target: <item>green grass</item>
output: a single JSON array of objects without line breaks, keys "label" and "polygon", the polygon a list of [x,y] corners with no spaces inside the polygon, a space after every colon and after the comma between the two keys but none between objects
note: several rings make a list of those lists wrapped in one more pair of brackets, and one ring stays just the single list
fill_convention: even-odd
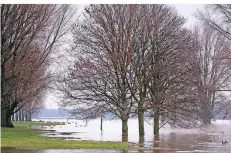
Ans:
[{"label": "green grass", "polygon": [[[103,142],[91,141],[71,140],[63,140],[52,138],[44,137],[39,135],[42,133],[40,130],[30,129],[26,129],[23,127],[30,123],[21,123],[23,124],[14,123],[15,127],[16,128],[1,128],[1,147],[14,147],[24,149],[128,149],[129,147],[127,143],[117,142]],[[31,123],[31,125],[35,125],[35,123]],[[38,125],[37,122],[36,125]]]},{"label": "green grass", "polygon": [[45,125],[43,126],[58,125],[63,125],[63,123],[57,122],[42,122],[28,121],[14,121],[12,122],[15,127],[23,127],[34,126],[38,126]]}]

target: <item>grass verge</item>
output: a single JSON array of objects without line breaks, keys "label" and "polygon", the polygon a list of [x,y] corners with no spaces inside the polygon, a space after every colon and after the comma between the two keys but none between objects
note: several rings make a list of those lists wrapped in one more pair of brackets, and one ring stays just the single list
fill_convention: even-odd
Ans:
[{"label": "grass verge", "polygon": [[58,122],[42,122],[28,121],[14,121],[12,122],[13,124],[16,128],[21,127],[35,126],[39,126],[44,125],[44,126],[59,125],[64,125],[64,123]]},{"label": "grass verge", "polygon": [[[126,143],[118,142],[103,142],[91,141],[71,140],[63,140],[52,138],[44,137],[39,135],[43,132],[42,131],[33,129],[26,129],[24,128],[27,124],[32,125],[34,125],[34,123],[23,123],[19,125],[18,124],[14,124],[15,128],[1,128],[1,147],[13,147],[25,149],[128,149],[129,147],[130,146]],[[36,125],[38,125],[37,122]]]}]

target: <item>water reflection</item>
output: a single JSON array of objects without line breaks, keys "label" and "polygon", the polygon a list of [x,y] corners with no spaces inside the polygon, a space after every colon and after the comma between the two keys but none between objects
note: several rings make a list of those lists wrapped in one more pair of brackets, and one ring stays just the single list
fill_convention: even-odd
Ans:
[{"label": "water reflection", "polygon": [[[222,153],[222,152],[226,153],[226,150],[231,150],[231,125],[231,121],[220,121],[212,122],[212,124],[198,129],[197,128],[184,130],[182,129],[173,129],[170,127],[165,127],[160,130],[159,136],[153,136],[153,126],[149,124],[145,123],[145,136],[139,137],[138,126],[138,120],[132,119],[128,122],[130,128],[129,129],[128,137],[126,136],[121,136],[121,125],[121,121],[117,120],[109,121],[104,121],[103,127],[104,131],[96,130],[92,127],[100,126],[100,120],[96,120],[89,122],[88,126],[84,128],[72,128],[71,125],[64,126],[61,128],[54,128],[59,133],[64,131],[69,132],[77,132],[79,133],[74,133],[69,137],[76,137],[80,138],[84,140],[109,141],[121,141],[121,137],[123,141],[131,142],[132,146],[145,148],[147,150],[141,150],[141,151],[158,153],[167,152],[165,153],[180,151],[188,151],[192,152],[199,149],[199,152],[208,151],[210,152],[215,151]],[[230,142],[226,145],[222,145],[222,140]]]},{"label": "water reflection", "polygon": [[[89,122],[87,127],[82,127],[76,128],[74,119],[73,124],[61,125],[53,128],[54,132],[49,132],[51,137],[59,137],[72,138],[84,140],[107,141],[121,141],[121,137],[126,141],[130,142],[137,150],[76,150],[49,150],[41,151],[9,150],[5,150],[1,152],[6,153],[69,153],[99,152],[114,153],[160,153],[183,152],[196,152],[198,153],[207,151],[208,152],[226,153],[230,153],[231,147],[231,121],[217,121],[212,123],[212,124],[199,129],[190,129],[186,130],[178,129],[173,129],[166,127],[160,130],[160,135],[154,137],[152,133],[153,129],[152,125],[145,124],[145,136],[139,137],[138,130],[138,120],[129,120],[129,127],[134,127],[129,129],[128,138],[127,136],[123,137],[121,135],[121,122],[117,120],[111,121],[104,121],[103,127],[103,131],[98,130],[94,127],[100,126],[100,120],[96,120]],[[222,145],[222,141],[228,141],[228,144]],[[69,133],[69,135],[62,135],[62,133]],[[137,149],[140,147],[142,149]]]},{"label": "water reflection", "polygon": [[153,146],[155,150],[155,153],[159,153],[160,143],[161,142],[159,136],[159,135],[155,136],[153,138]]}]

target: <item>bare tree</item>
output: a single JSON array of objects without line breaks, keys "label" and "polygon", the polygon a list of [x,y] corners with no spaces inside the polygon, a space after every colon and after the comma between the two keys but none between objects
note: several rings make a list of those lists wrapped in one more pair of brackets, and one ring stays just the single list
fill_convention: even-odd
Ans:
[{"label": "bare tree", "polygon": [[[134,107],[137,111],[139,123],[139,134],[144,136],[144,111],[148,109],[153,109],[156,115],[155,124],[156,124],[154,132],[159,128],[159,115],[157,115],[160,109],[167,108],[162,104],[166,97],[167,92],[165,91],[171,90],[169,86],[173,86],[173,80],[179,79],[179,76],[182,76],[182,67],[178,67],[182,62],[183,55],[185,55],[186,49],[190,42],[184,43],[187,45],[182,45],[183,38],[189,40],[187,36],[189,32],[185,29],[181,28],[185,21],[182,17],[178,16],[174,8],[166,5],[139,5],[137,10],[136,19],[136,29],[134,34],[132,38],[131,53],[131,61],[130,80],[134,81],[131,83],[129,88],[133,97],[135,103]],[[170,107],[173,103],[169,104]]]},{"label": "bare tree", "polygon": [[63,101],[65,106],[76,106],[88,110],[91,112],[111,112],[118,116],[122,121],[122,140],[127,142],[128,131],[128,127],[127,123],[133,104],[131,100],[131,94],[129,93],[128,86],[129,81],[127,78],[129,70],[130,57],[129,52],[130,42],[133,24],[133,16],[134,10],[129,9],[133,5],[92,5],[85,9],[85,17],[82,23],[78,24],[73,31],[76,48],[79,53],[74,71],[64,80],[66,84],[63,89],[67,102]]},{"label": "bare tree", "polygon": [[[178,16],[176,11],[172,8],[168,6],[162,5],[156,5],[152,11],[152,15],[154,19],[152,27],[154,29],[151,35],[150,40],[152,46],[149,54],[148,55],[150,61],[149,65],[148,84],[148,96],[147,94],[149,108],[153,110],[154,118],[154,135],[159,135],[159,128],[167,123],[173,125],[173,126],[190,127],[195,124],[196,118],[191,117],[195,110],[196,106],[192,99],[192,95],[190,95],[190,90],[192,90],[189,85],[192,73],[190,71],[191,69],[188,60],[191,56],[190,54],[194,51],[192,47],[192,36],[190,31],[182,27],[185,21],[182,17]],[[161,116],[162,125],[159,125],[159,117]],[[190,125],[189,122],[185,123],[185,121],[189,121],[192,123]]]},{"label": "bare tree", "polygon": [[223,35],[228,39],[231,40],[231,4],[214,4],[210,5],[206,5],[205,8],[205,12],[199,11],[196,13],[196,17],[206,24],[208,26],[216,30]]},{"label": "bare tree", "polygon": [[225,88],[230,85],[231,74],[230,65],[230,60],[223,58],[230,56],[231,52],[231,48],[230,41],[227,37],[221,34],[212,28],[211,28],[204,24],[200,28],[196,28],[194,33],[195,37],[197,43],[195,61],[194,63],[195,85],[198,93],[197,94],[199,101],[200,105],[199,114],[204,124],[210,123],[212,117],[221,111],[227,105],[228,101],[223,93],[218,91]]},{"label": "bare tree", "polygon": [[1,111],[1,127],[13,127],[10,119],[12,114],[24,107],[26,103],[34,103],[39,96],[43,93],[47,86],[47,78],[49,78],[46,71],[49,63],[49,57],[54,50],[58,50],[58,46],[62,44],[61,38],[66,34],[69,27],[67,26],[74,12],[69,5],[1,5],[1,71],[2,69],[1,78],[1,99],[2,106]]},{"label": "bare tree", "polygon": [[[85,10],[85,18],[73,30],[75,42],[73,52],[77,53],[75,67],[70,69],[70,73],[64,74],[64,79],[60,79],[59,89],[64,95],[62,105],[64,107],[75,107],[74,111],[81,114],[86,118],[93,118],[101,116],[104,112],[112,112],[118,116],[122,121],[122,136],[127,136],[128,129],[127,124],[128,117],[137,113],[139,121],[139,135],[144,136],[144,111],[148,109],[154,110],[155,116],[155,133],[158,134],[159,126],[159,116],[162,116],[165,123],[187,127],[185,121],[195,124],[197,117],[190,117],[196,113],[197,107],[193,90],[190,79],[192,75],[192,68],[188,60],[194,50],[192,35],[189,30],[183,29],[184,19],[178,15],[174,9],[165,5],[92,5]],[[127,139],[122,140],[127,142]]]}]

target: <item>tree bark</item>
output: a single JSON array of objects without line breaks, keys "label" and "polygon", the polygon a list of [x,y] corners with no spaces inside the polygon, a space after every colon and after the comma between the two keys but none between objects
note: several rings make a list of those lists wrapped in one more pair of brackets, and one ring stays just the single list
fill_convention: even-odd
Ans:
[{"label": "tree bark", "polygon": [[155,111],[154,114],[154,135],[157,136],[159,135],[159,115],[158,111]]},{"label": "tree bark", "polygon": [[[15,121],[16,121],[20,120],[18,118],[18,112],[16,112],[15,115]],[[17,108],[16,107],[16,109],[17,109]]]},{"label": "tree bark", "polygon": [[203,124],[211,124],[211,119],[204,119],[203,122]]},{"label": "tree bark", "polygon": [[102,131],[103,130],[102,126],[103,122],[103,118],[101,114],[101,119],[100,130]]},{"label": "tree bark", "polygon": [[144,147],[144,135],[140,135],[139,138],[139,147]]},{"label": "tree bark", "polygon": [[25,110],[25,121],[28,121],[28,110]]},{"label": "tree bark", "polygon": [[211,116],[212,113],[210,107],[210,105],[206,103],[208,101],[205,100],[203,101],[202,102],[202,120],[203,124],[211,124],[211,122],[212,116],[211,118],[212,114]]},{"label": "tree bark", "polygon": [[139,135],[142,136],[145,134],[144,129],[144,110],[142,109],[138,109],[138,115],[139,129]]},{"label": "tree bark", "polygon": [[[5,90],[6,90],[8,86],[6,85],[4,79],[5,81],[5,68],[3,64],[1,64],[1,127],[9,127],[13,128],[13,123],[12,125],[11,118],[10,107],[8,103],[6,102],[4,97],[6,96]],[[4,60],[3,56],[2,55],[2,51],[1,53],[2,61]]]},{"label": "tree bark", "polygon": [[127,117],[126,119],[122,119],[122,142],[127,142],[128,140],[128,123],[127,125],[128,120]]},{"label": "tree bark", "polygon": [[202,118],[203,124],[211,124],[211,120],[212,118],[210,114],[208,113],[210,112],[203,112],[203,117]]},{"label": "tree bark", "polygon": [[22,121],[22,113],[20,108],[18,115],[19,115],[19,121]]},{"label": "tree bark", "polygon": [[21,116],[22,121],[24,121],[25,113],[24,114],[24,109],[22,107],[21,111],[22,117]]},{"label": "tree bark", "polygon": [[5,107],[7,108],[1,110],[1,127],[13,128],[14,127],[12,123],[11,118],[10,108],[9,107]]},{"label": "tree bark", "polygon": [[30,109],[28,111],[28,121],[32,121],[32,113]]},{"label": "tree bark", "polygon": [[11,116],[11,120],[14,121],[15,121],[15,114],[14,114]]}]

